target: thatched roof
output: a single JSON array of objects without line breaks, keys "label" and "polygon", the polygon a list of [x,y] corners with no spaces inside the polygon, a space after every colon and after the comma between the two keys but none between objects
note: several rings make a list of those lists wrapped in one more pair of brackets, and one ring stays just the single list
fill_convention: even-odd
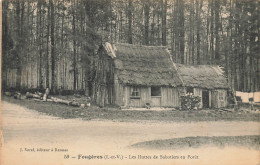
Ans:
[{"label": "thatched roof", "polygon": [[189,65],[175,64],[172,60],[169,52],[167,47],[159,46],[146,46],[127,44],[118,43],[114,44],[106,43],[103,46],[109,56],[113,59],[116,71],[119,81],[125,84],[131,85],[150,86],[182,86],[197,87],[209,89],[228,89],[227,79],[223,76],[223,72],[218,66],[202,65]]},{"label": "thatched roof", "polygon": [[227,89],[228,87],[227,81],[225,77],[224,78],[222,69],[217,66],[205,65],[195,65],[197,66],[192,65],[188,65],[176,64],[177,70],[178,73],[183,81],[185,87],[186,86],[193,87],[197,87],[209,89],[214,89],[218,88],[223,89]]},{"label": "thatched roof", "polygon": [[182,83],[177,73],[172,61],[169,53],[167,47],[157,46],[146,46],[126,44],[111,44],[107,43],[103,45],[103,46],[109,56],[111,56],[114,60],[115,67],[117,75],[119,80],[125,84],[131,85],[150,86],[180,86]]}]

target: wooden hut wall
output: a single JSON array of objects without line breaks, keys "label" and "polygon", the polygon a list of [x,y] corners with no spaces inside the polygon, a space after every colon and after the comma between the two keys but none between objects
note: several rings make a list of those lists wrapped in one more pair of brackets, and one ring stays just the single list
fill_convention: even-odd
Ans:
[{"label": "wooden hut wall", "polygon": [[124,95],[123,99],[124,98],[123,102],[124,100],[124,106],[130,106],[130,103],[131,99],[130,101],[131,93],[131,87],[129,86],[124,86],[124,91],[123,89]]},{"label": "wooden hut wall", "polygon": [[179,93],[177,88],[167,87],[162,87],[161,90],[161,106],[166,107],[175,107],[179,106]]},{"label": "wooden hut wall", "polygon": [[[139,89],[140,93],[140,97],[131,97],[131,92],[133,89],[133,87],[131,86],[125,86],[123,90],[124,94],[122,98],[121,96],[123,95],[118,95],[123,99],[119,100],[119,97],[117,97],[119,101],[116,102],[118,102],[117,104],[121,101],[122,101],[124,106],[137,107],[145,107],[146,102],[151,104],[152,99],[151,98],[151,87],[136,87]],[[157,97],[160,99],[161,105],[163,107],[176,107],[180,105],[179,93],[177,88],[167,87],[161,87],[161,97]]]},{"label": "wooden hut wall", "polygon": [[124,96],[123,98],[124,106],[137,107],[145,107],[146,102],[147,103],[150,103],[151,101],[151,92],[150,87],[143,87],[139,86],[137,87],[140,93],[140,97],[132,97],[131,95],[131,91],[132,91],[134,87],[132,86],[125,86],[124,89]]},{"label": "wooden hut wall", "polygon": [[146,102],[147,103],[150,103],[151,101],[151,87],[140,87],[140,107],[145,107]]},{"label": "wooden hut wall", "polygon": [[200,103],[200,107],[198,108],[202,108],[203,107],[202,100],[202,89],[200,88],[194,88],[194,94],[195,96],[199,96],[201,98]]},{"label": "wooden hut wall", "polygon": [[213,108],[217,108],[226,107],[227,105],[227,90],[221,89],[215,89],[217,90],[212,90],[211,97],[211,103]]},{"label": "wooden hut wall", "polygon": [[227,90],[222,90],[222,91],[224,95],[224,102],[223,107],[227,107],[228,105],[228,94]]},{"label": "wooden hut wall", "polygon": [[107,104],[114,104],[115,102],[115,98],[114,79],[114,69],[113,62],[111,58],[112,57],[107,56],[104,51],[99,51],[99,59],[97,60],[96,69],[96,74],[94,82],[93,93],[93,98],[97,104],[103,106]]},{"label": "wooden hut wall", "polygon": [[114,97],[115,101],[114,99],[115,104],[120,106],[124,106],[125,100],[125,96],[124,92],[125,94],[124,90],[125,88],[123,84],[121,83],[119,83],[119,82],[116,75],[115,74],[114,87]]},{"label": "wooden hut wall", "polygon": [[218,108],[218,94],[217,90],[212,90],[211,93],[211,107],[214,108]]},{"label": "wooden hut wall", "polygon": [[[218,106],[219,108],[224,107],[228,106],[227,105],[227,91],[222,89],[221,89],[218,90],[219,97]],[[220,99],[220,93],[222,96],[221,95],[222,99]]]},{"label": "wooden hut wall", "polygon": [[[123,91],[124,94],[118,95],[120,96],[116,98],[121,98],[120,102],[122,103],[120,104],[116,104],[121,105],[133,107],[144,107],[146,102],[147,103],[151,103],[151,88],[149,87],[139,87],[140,91],[140,98],[131,98],[131,92],[133,87],[129,86],[127,86],[123,87],[121,84],[121,88],[120,91]],[[161,87],[161,106],[164,107],[175,107],[180,106],[180,96],[178,88],[165,87]],[[219,89],[217,90],[208,90],[209,94],[209,107],[216,108],[224,107],[227,106],[227,92],[228,91]],[[202,99],[202,93],[203,89],[199,88],[194,88],[194,95],[196,96],[200,96]],[[219,97],[221,91],[223,99],[221,101]],[[201,98],[200,108],[204,107],[203,106],[202,104],[202,100]],[[118,93],[120,93],[119,91],[118,89]]]},{"label": "wooden hut wall", "polygon": [[210,89],[209,91],[209,108],[212,108],[212,97],[211,94],[212,96],[212,91]]},{"label": "wooden hut wall", "polygon": [[131,94],[131,88],[128,86],[124,86],[124,90],[123,91],[124,95],[123,99],[124,97],[123,103],[124,101],[124,106],[127,106],[125,107],[129,106],[130,100],[130,94],[131,96],[130,92]]}]

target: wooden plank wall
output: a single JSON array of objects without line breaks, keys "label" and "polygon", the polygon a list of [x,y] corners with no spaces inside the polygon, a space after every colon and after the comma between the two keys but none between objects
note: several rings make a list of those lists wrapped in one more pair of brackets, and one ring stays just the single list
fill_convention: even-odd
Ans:
[{"label": "wooden plank wall", "polygon": [[224,98],[225,102],[224,103],[224,107],[227,107],[228,105],[228,94],[227,90],[222,91],[224,92]]},{"label": "wooden plank wall", "polygon": [[176,107],[180,105],[179,102],[180,98],[178,89],[176,88],[166,87],[162,87],[161,90],[161,103],[163,107]]},{"label": "wooden plank wall", "polygon": [[222,92],[224,100],[222,101],[218,99],[218,108],[225,107],[227,106],[227,91],[222,89],[218,89],[217,92],[218,90],[218,96],[220,92],[221,94]]},{"label": "wooden plank wall", "polygon": [[[146,102],[147,103],[151,103],[151,87],[139,87],[140,91],[140,98],[131,98],[131,92],[133,87],[129,86],[125,86],[123,92],[124,90],[124,96],[122,100],[125,103],[122,105],[126,106],[135,107],[145,107]],[[177,88],[165,87],[161,87],[161,106],[164,107],[176,107],[180,105],[179,93]],[[115,92],[118,93],[120,92]]]},{"label": "wooden plank wall", "polygon": [[107,104],[114,104],[115,102],[116,96],[115,98],[116,93],[114,83],[115,79],[114,78],[114,68],[112,60],[104,51],[100,51],[98,55],[99,59],[97,60],[96,69],[96,73],[93,88],[93,98],[98,105],[104,106]]},{"label": "wooden plank wall", "polygon": [[140,107],[145,107],[146,102],[147,103],[151,103],[151,87],[141,87],[140,94],[141,99],[140,100]]},{"label": "wooden plank wall", "polygon": [[[217,108],[226,107],[228,103],[227,100],[227,90],[219,89],[215,90],[212,90],[211,99],[212,106],[213,108]],[[223,93],[224,101],[220,101],[219,98],[219,93],[221,92]]]},{"label": "wooden plank wall", "polygon": [[115,104],[120,106],[124,106],[125,101],[124,86],[120,83],[119,82],[116,75],[115,74],[114,85],[114,97],[115,101],[114,99]]},{"label": "wooden plank wall", "polygon": [[212,97],[211,94],[212,96],[212,91],[210,89],[209,91],[209,108],[212,108]]},{"label": "wooden plank wall", "polygon": [[163,105],[161,103],[161,97],[159,96],[151,96],[151,104],[150,102],[151,107],[162,107]]},{"label": "wooden plank wall", "polygon": [[202,89],[200,88],[194,88],[194,96],[199,96],[201,98],[200,103],[200,107],[198,108],[202,108],[203,107],[202,100]]},{"label": "wooden plank wall", "polygon": [[211,107],[214,108],[218,108],[218,94],[217,90],[212,90],[211,93]]},{"label": "wooden plank wall", "polygon": [[140,92],[140,98],[131,98],[131,92],[133,89],[133,87],[131,86],[125,86],[124,89],[125,95],[124,100],[125,98],[125,104],[124,104],[125,106],[136,107],[145,107],[146,102],[147,103],[150,103],[151,101],[151,92],[150,87],[138,87]]},{"label": "wooden plank wall", "polygon": [[[139,87],[140,89],[140,99],[130,99],[132,87],[128,86],[119,85],[118,87],[117,94],[118,95],[116,104],[119,105],[123,106],[140,107],[144,107],[146,102],[147,103],[151,103],[151,88],[149,87]],[[181,105],[180,100],[180,90],[182,91],[185,89],[166,87],[161,87],[161,106],[164,107],[176,107]],[[226,90],[208,90],[209,92],[209,106],[213,108],[218,108],[227,106],[227,92]],[[198,88],[194,88],[194,94],[195,96],[199,96],[202,98],[202,90],[204,89]],[[222,104],[219,100],[218,96],[219,97],[218,93],[221,91],[224,93],[224,101]],[[203,107],[202,103],[202,99],[201,99],[200,106],[201,109]]]}]

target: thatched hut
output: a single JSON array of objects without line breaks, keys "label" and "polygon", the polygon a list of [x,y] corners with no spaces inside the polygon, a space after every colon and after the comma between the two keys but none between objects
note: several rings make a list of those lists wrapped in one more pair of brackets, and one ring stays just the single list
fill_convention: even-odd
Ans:
[{"label": "thatched hut", "polygon": [[188,65],[176,64],[178,74],[179,74],[183,82],[183,86],[185,86],[185,89],[187,93],[193,93],[193,94],[201,97],[201,107],[206,108],[218,108],[227,106],[227,94],[228,86],[226,78],[223,76],[223,72],[221,68],[217,66],[207,65]]},{"label": "thatched hut", "polygon": [[168,51],[167,47],[157,46],[145,46],[126,44],[115,44],[105,43],[98,49],[98,58],[96,66],[96,75],[94,83],[93,97],[96,103],[103,106],[107,104],[114,104],[127,107],[145,107],[145,105],[150,105],[153,107],[172,107],[179,106],[179,97],[182,91],[181,87],[182,85],[180,78],[177,74],[175,67]]},{"label": "thatched hut", "polygon": [[97,104],[103,106],[108,104],[112,104],[125,107],[144,107],[147,105],[154,107],[179,107],[181,101],[180,96],[190,93],[201,97],[201,107],[223,107],[227,105],[227,90],[228,86],[225,78],[222,73],[222,71],[219,67],[202,65],[198,66],[191,66],[172,63],[173,61],[167,47],[159,46],[146,46],[126,44],[114,44],[106,43],[99,47],[97,55],[96,74],[93,86],[93,98]]}]

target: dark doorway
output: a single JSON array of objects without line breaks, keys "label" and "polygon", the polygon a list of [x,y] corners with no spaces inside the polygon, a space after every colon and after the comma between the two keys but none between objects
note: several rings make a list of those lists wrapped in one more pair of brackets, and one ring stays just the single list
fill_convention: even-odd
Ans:
[{"label": "dark doorway", "polygon": [[209,91],[202,91],[202,100],[203,108],[209,108]]}]

